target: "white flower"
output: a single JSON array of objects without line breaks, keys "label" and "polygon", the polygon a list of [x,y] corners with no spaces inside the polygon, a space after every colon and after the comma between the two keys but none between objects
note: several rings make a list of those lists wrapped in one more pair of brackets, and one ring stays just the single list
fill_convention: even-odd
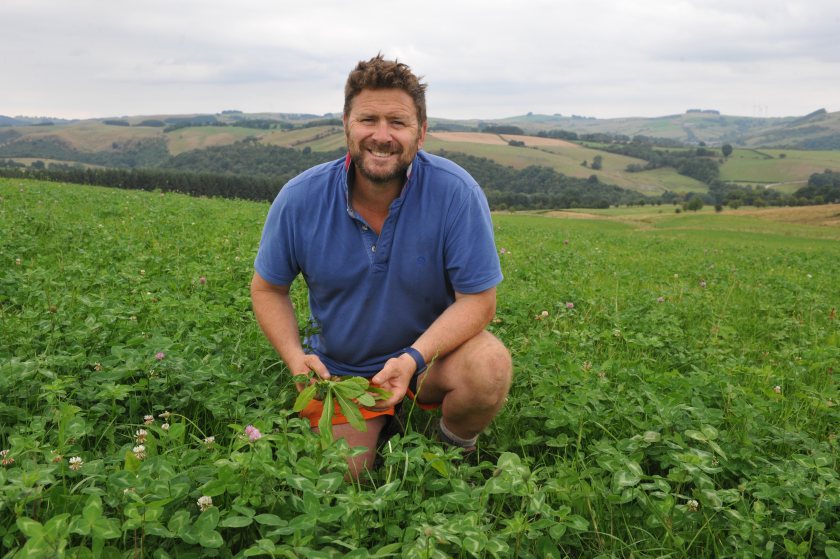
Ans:
[{"label": "white flower", "polygon": [[696,500],[692,499],[687,502],[686,506],[689,511],[694,512],[698,511],[700,506],[699,502]]},{"label": "white flower", "polygon": [[209,496],[202,496],[197,500],[197,504],[200,510],[203,512],[207,510],[213,506],[212,498]]},{"label": "white flower", "polygon": [[168,420],[171,414],[169,411],[165,411],[158,415],[158,417],[163,419]]},{"label": "white flower", "polygon": [[152,415],[145,415],[144,418],[144,424],[146,425],[150,425],[154,423],[154,416]]},{"label": "white flower", "polygon": [[144,429],[140,429],[136,431],[135,435],[135,439],[138,444],[141,444],[145,442],[148,434],[146,430]]},{"label": "white flower", "polygon": [[781,394],[782,390],[781,386],[778,385],[773,388],[775,389],[773,389],[776,394]]},{"label": "white flower", "polygon": [[75,471],[79,470],[82,466],[83,465],[83,461],[81,457],[77,456],[69,458],[69,465],[70,469]]},{"label": "white flower", "polygon": [[146,456],[146,451],[145,446],[141,444],[133,448],[132,451],[137,459],[140,460],[144,460]]},{"label": "white flower", "polygon": [[203,441],[205,445],[209,447],[213,445],[215,441],[215,437],[213,436],[209,436],[205,438],[204,437]]},{"label": "white flower", "polygon": [[168,431],[170,428],[170,424],[168,423],[164,423],[161,425],[161,429],[165,431]]}]

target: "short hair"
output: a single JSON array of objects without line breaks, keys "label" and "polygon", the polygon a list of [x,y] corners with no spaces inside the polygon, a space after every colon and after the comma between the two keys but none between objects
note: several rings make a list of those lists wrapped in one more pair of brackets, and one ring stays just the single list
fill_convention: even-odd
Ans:
[{"label": "short hair", "polygon": [[350,72],[345,87],[344,117],[349,115],[354,97],[365,89],[398,89],[406,92],[414,101],[417,113],[418,124],[422,125],[427,120],[426,109],[425,92],[427,84],[421,82],[419,77],[412,73],[410,67],[396,60],[385,60],[383,54],[379,54],[367,61],[359,61],[354,70]]}]

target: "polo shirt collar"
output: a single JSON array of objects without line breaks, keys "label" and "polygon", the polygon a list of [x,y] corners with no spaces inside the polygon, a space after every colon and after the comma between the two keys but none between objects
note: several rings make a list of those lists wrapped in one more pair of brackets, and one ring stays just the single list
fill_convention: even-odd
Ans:
[{"label": "polo shirt collar", "polygon": [[[346,208],[347,212],[350,216],[355,218],[356,214],[351,205],[349,192],[350,186],[353,180],[353,163],[350,153],[348,152],[345,157],[344,168],[345,173],[344,174],[343,189],[345,197]],[[415,155],[415,159],[410,164],[406,172],[406,180],[398,198],[403,198],[410,183],[414,162],[416,161],[417,155]]]}]

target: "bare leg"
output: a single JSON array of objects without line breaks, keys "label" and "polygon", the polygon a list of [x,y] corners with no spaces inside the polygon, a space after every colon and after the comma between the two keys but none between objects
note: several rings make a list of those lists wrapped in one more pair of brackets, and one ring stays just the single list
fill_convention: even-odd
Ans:
[{"label": "bare leg", "polygon": [[434,363],[418,380],[418,401],[422,403],[441,403],[443,420],[447,428],[459,438],[470,439],[478,435],[492,420],[504,404],[512,379],[512,365],[509,352],[499,339],[485,331],[466,342],[456,350]]},{"label": "bare leg", "polygon": [[[349,474],[349,479],[357,479],[367,470],[372,470],[376,456],[377,444],[379,434],[385,424],[386,416],[380,416],[366,421],[367,431],[363,432],[357,430],[349,424],[333,425],[333,432],[336,439],[345,439],[350,448],[362,446],[368,450],[363,454],[348,458]],[[312,431],[319,432],[316,428]]]}]

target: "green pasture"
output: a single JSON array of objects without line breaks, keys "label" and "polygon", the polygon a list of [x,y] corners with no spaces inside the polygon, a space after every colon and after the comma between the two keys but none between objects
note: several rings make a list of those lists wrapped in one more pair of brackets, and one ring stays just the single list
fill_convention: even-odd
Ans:
[{"label": "green pasture", "polygon": [[[533,165],[545,166],[565,175],[580,178],[587,178],[594,174],[603,182],[634,190],[644,194],[653,195],[661,194],[667,190],[678,192],[704,192],[708,187],[697,180],[678,174],[674,169],[661,169],[640,173],[629,173],[624,171],[629,163],[645,163],[637,159],[577,145],[568,146],[547,146],[515,147],[506,145],[483,144],[464,141],[441,141],[429,135],[425,144],[425,150],[436,152],[442,149],[451,152],[458,152],[480,157],[485,157],[503,165],[508,165],[518,169]],[[595,171],[589,166],[596,155],[602,156],[604,168]],[[587,162],[586,168],[581,164]]]},{"label": "green pasture", "polygon": [[835,170],[840,169],[840,151],[817,151],[770,149],[735,149],[732,154],[721,166],[721,180],[751,184],[767,184],[777,189],[777,183],[794,183],[796,189],[805,186],[810,175],[814,173],[821,173],[827,169]]},{"label": "green pasture", "polygon": [[[407,429],[380,449],[380,465],[357,482],[345,481],[347,444],[321,444],[291,409],[296,393],[287,371],[254,322],[247,290],[267,204],[24,180],[0,180],[0,557],[200,558],[204,557],[421,558],[839,557],[840,553],[840,412],[837,371],[840,356],[839,228],[780,223],[727,212],[674,213],[671,207],[622,209],[576,219],[520,214],[493,215],[503,274],[492,330],[512,352],[516,377],[508,400],[472,455],[440,445],[434,435],[435,413],[405,407]],[[298,281],[291,291],[305,320],[305,287]],[[250,424],[262,434],[252,441],[244,432]]]}]

